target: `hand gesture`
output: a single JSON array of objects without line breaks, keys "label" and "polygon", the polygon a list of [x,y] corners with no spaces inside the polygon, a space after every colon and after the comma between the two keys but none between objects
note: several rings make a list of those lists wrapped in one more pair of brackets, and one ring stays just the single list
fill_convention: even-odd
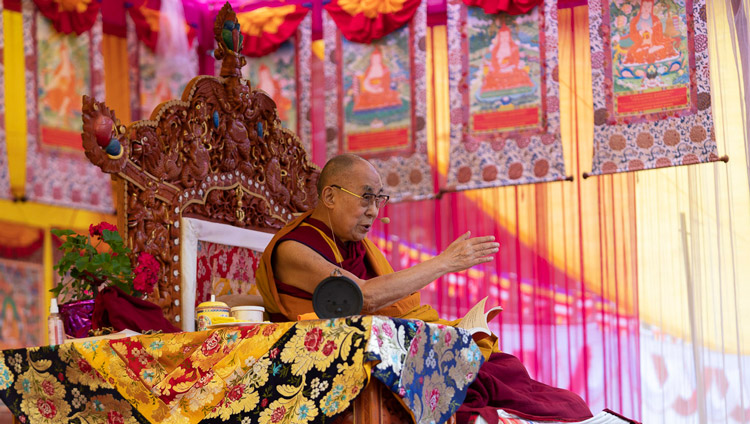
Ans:
[{"label": "hand gesture", "polygon": [[494,242],[494,236],[488,236],[471,238],[471,232],[470,231],[460,236],[447,247],[438,257],[445,265],[448,272],[455,272],[464,270],[481,263],[485,263],[494,260],[491,256],[499,251],[499,243]]}]

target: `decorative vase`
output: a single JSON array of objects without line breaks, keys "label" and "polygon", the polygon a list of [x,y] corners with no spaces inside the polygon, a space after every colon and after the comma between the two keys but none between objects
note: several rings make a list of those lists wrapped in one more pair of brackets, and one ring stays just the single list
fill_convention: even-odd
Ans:
[{"label": "decorative vase", "polygon": [[91,299],[75,301],[60,305],[60,314],[62,318],[66,334],[74,338],[79,338],[88,337],[89,331],[92,327],[92,318],[95,300]]}]

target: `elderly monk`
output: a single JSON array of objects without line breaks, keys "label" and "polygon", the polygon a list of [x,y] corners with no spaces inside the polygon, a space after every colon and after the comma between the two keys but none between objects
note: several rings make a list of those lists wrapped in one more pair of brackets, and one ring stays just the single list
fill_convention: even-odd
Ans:
[{"label": "elderly monk", "polygon": [[[440,320],[436,311],[428,305],[421,305],[419,290],[443,275],[467,269],[475,265],[491,261],[499,246],[492,236],[471,238],[468,232],[459,237],[437,256],[410,268],[395,272],[375,245],[366,238],[379,211],[389,198],[383,191],[383,183],[377,171],[369,162],[355,155],[345,154],[331,159],[322,170],[317,187],[319,198],[317,206],[288,224],[276,234],[263,254],[256,276],[256,282],[272,320],[297,320],[299,316],[313,312],[312,294],[319,283],[337,269],[360,285],[364,300],[363,314],[373,314],[451,324]],[[532,380],[518,358],[497,351],[497,338],[493,336],[478,342],[486,359],[458,414],[459,422],[470,422],[478,413],[491,423],[498,422],[497,409],[501,408],[527,419],[563,421],[583,420],[592,416],[586,404],[574,393],[554,388]]]}]

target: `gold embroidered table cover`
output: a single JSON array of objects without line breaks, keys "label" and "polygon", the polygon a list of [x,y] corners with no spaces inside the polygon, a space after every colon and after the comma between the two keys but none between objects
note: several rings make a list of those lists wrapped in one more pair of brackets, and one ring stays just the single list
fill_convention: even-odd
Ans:
[{"label": "gold embroidered table cover", "polygon": [[466,331],[417,321],[368,316],[357,316],[340,319],[251,325],[190,333],[146,335],[122,339],[67,343],[63,345],[1,351],[0,356],[0,397],[22,423],[85,422],[120,423],[156,422],[175,423],[323,423],[346,409],[367,383],[372,374],[402,398],[418,423],[445,422],[461,404],[484,358]]}]

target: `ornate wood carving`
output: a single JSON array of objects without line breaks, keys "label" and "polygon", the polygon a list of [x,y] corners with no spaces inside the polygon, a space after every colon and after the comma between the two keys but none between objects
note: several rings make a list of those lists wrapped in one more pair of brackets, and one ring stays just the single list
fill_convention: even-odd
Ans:
[{"label": "ornate wood carving", "polygon": [[135,254],[144,251],[153,254],[161,263],[160,282],[149,299],[160,305],[168,318],[179,323],[180,216],[189,216],[256,230],[273,231],[281,227],[295,214],[314,207],[317,197],[315,185],[320,171],[310,161],[296,134],[280,126],[274,101],[261,91],[252,90],[250,82],[240,77],[245,60],[238,52],[241,48],[237,19],[228,2],[217,16],[214,33],[218,44],[214,57],[222,61],[221,77],[198,76],[187,85],[180,100],[172,100],[159,105],[148,119],[123,126],[105,104],[87,96],[83,98],[83,146],[89,160],[122,184],[122,195],[118,196],[117,207],[120,230]]}]

